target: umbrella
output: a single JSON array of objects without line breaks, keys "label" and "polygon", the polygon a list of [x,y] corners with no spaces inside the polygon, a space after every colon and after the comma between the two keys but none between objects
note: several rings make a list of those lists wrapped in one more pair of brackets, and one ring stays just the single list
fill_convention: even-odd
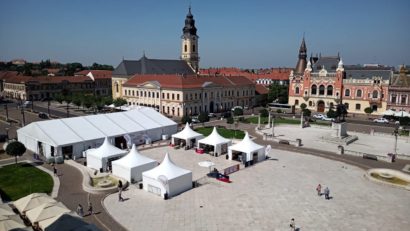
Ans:
[{"label": "umbrella", "polygon": [[26,212],[27,219],[28,218],[31,222],[32,223],[37,222],[57,216],[61,215],[62,214],[70,212],[70,211],[65,205],[60,202],[49,202],[51,203],[46,203]]},{"label": "umbrella", "polygon": [[0,217],[1,215],[4,216],[15,215],[15,214],[12,209],[12,208],[7,205],[9,204],[0,204]]},{"label": "umbrella", "polygon": [[17,208],[17,210],[21,213],[22,213],[37,207],[43,204],[50,202],[55,202],[55,200],[46,194],[44,193],[34,193],[19,199],[12,204]]},{"label": "umbrella", "polygon": [[404,111],[399,111],[395,113],[394,116],[399,117],[410,117],[410,114],[408,112]]},{"label": "umbrella", "polygon": [[202,167],[206,167],[210,169],[208,170],[211,171],[211,167],[216,165],[212,162],[210,161],[201,161],[203,162],[199,162],[198,165]]},{"label": "umbrella", "polygon": [[382,115],[391,116],[395,115],[396,112],[391,109],[388,110],[382,113],[384,114]]}]

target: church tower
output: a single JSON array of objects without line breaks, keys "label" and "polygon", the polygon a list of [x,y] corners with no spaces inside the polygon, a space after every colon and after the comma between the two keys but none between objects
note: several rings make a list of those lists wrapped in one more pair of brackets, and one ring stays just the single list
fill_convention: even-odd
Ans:
[{"label": "church tower", "polygon": [[186,17],[185,21],[185,25],[183,28],[183,35],[181,36],[182,42],[182,44],[181,59],[186,61],[195,72],[198,72],[199,68],[198,44],[198,41],[197,30],[195,26],[195,19],[194,21],[193,16],[191,13],[191,7],[189,7],[189,11]]},{"label": "church tower", "polygon": [[297,74],[302,75],[304,72],[307,66],[307,59],[306,61],[307,55],[307,50],[304,37],[303,38],[299,51],[299,57],[298,62],[295,69],[295,74]]}]

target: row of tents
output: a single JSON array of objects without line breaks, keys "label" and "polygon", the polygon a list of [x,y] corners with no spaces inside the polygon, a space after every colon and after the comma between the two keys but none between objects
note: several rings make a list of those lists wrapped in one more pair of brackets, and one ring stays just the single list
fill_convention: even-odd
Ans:
[{"label": "row of tents", "polygon": [[69,209],[62,203],[57,201],[44,193],[33,193],[13,202],[12,204],[19,214],[16,214],[8,204],[0,204],[0,230],[11,230],[15,229],[22,230],[33,230],[32,228],[26,226],[24,220],[21,219],[20,216],[30,222],[34,229],[35,230],[51,231],[80,230],[86,230],[95,231],[99,230],[95,225],[84,222],[79,216]]},{"label": "row of tents", "polygon": [[388,111],[387,109],[384,113],[383,111],[383,115],[387,116],[402,117],[410,117],[410,113],[409,113],[405,111],[397,111],[390,109]]}]

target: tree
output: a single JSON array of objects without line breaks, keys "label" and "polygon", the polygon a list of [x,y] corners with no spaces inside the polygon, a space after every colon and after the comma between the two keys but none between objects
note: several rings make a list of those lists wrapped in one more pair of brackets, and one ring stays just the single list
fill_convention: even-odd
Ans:
[{"label": "tree", "polygon": [[300,106],[301,109],[303,110],[307,108],[307,105],[304,103],[303,102]]},{"label": "tree", "polygon": [[268,117],[269,114],[267,109],[263,108],[265,109],[261,109],[259,112],[261,117]]},{"label": "tree", "polygon": [[91,97],[84,97],[83,101],[82,102],[82,106],[88,109],[92,107],[93,105],[93,99],[92,101]]},{"label": "tree", "polygon": [[303,115],[306,116],[310,117],[311,115],[311,111],[308,109],[304,109],[303,111]]},{"label": "tree", "polygon": [[229,124],[233,124],[234,122],[234,121],[233,117],[228,117],[226,120],[227,123]]},{"label": "tree", "polygon": [[6,148],[6,152],[7,154],[15,157],[15,162],[17,165],[17,156],[22,156],[26,151],[26,147],[21,142],[17,141],[12,141],[14,142],[9,143]]},{"label": "tree", "polygon": [[234,110],[234,114],[233,112],[234,116],[239,116],[243,115],[243,109],[239,108],[240,107],[236,107]]},{"label": "tree", "polygon": [[373,111],[371,107],[366,107],[364,110],[365,113],[369,116]]},{"label": "tree", "polygon": [[58,94],[54,96],[54,100],[55,100],[61,104],[62,104],[64,100],[64,96],[62,94]]},{"label": "tree", "polygon": [[201,112],[199,116],[198,115],[198,120],[203,124],[205,123],[203,122],[208,122],[209,120],[209,115],[205,112]]},{"label": "tree", "polygon": [[327,115],[328,118],[336,118],[337,117],[337,113],[331,108],[329,108],[329,110],[326,115]]},{"label": "tree", "polygon": [[125,99],[121,98],[115,98],[117,99],[113,100],[114,105],[117,107],[127,104],[127,101]]},{"label": "tree", "polygon": [[191,117],[190,117],[186,115],[184,115],[181,119],[181,123],[185,124],[188,123],[190,124],[192,121]]},{"label": "tree", "polygon": [[288,86],[281,85],[275,82],[269,88],[268,98],[268,102],[276,102],[285,104],[288,103]]},{"label": "tree", "polygon": [[82,99],[83,97],[82,96],[77,94],[78,95],[74,95],[72,99],[73,104],[77,106],[78,108],[79,110],[79,108],[82,104],[83,99]]}]

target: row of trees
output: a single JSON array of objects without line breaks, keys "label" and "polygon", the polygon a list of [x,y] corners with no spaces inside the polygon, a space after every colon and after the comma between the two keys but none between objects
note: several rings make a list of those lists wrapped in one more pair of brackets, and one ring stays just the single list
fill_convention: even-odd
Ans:
[{"label": "row of trees", "polygon": [[54,100],[62,104],[66,102],[67,106],[72,103],[73,104],[79,108],[93,109],[97,111],[100,111],[105,105],[109,105],[114,104],[114,106],[118,107],[127,104],[126,100],[122,98],[117,98],[114,100],[110,97],[103,97],[91,95],[76,94],[72,95],[67,95],[59,94],[54,97]]}]

